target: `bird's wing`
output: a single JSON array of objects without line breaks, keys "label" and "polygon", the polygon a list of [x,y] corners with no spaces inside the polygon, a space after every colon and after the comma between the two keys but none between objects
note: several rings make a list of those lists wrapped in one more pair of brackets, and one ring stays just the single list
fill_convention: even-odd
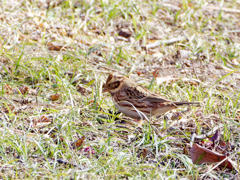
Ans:
[{"label": "bird's wing", "polygon": [[171,101],[158,94],[154,93],[146,88],[142,86],[138,85],[139,86],[132,87],[128,87],[126,90],[129,97],[130,97],[130,96],[136,100],[146,101],[151,102],[171,102]]}]

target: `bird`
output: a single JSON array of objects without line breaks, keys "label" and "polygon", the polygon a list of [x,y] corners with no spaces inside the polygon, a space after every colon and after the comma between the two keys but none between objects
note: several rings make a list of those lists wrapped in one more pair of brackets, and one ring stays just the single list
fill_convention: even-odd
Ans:
[{"label": "bird", "polygon": [[108,77],[105,84],[103,84],[103,93],[108,91],[111,95],[117,109],[128,117],[140,120],[141,119],[146,119],[155,116],[157,117],[171,110],[176,109],[181,106],[190,105],[200,105],[200,102],[182,102],[172,101],[164,97],[157,93],[155,93],[144,87],[140,85],[126,77],[117,74],[111,73]]}]

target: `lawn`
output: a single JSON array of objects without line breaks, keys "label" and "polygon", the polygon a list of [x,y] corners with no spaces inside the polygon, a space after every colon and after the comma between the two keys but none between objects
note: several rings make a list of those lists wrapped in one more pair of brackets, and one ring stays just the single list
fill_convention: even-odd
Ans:
[{"label": "lawn", "polygon": [[[102,0],[98,1],[66,0],[1,0],[0,6],[0,178],[5,179],[235,179],[239,178],[240,140],[240,0],[221,1],[191,0],[158,1],[128,0]],[[103,85],[111,72],[127,77],[141,85],[174,101],[200,102],[201,106],[189,106],[170,111],[159,117],[151,117],[140,126],[132,119],[118,112],[109,93],[102,93]],[[206,155],[211,158],[216,156],[217,160],[210,162]]]}]

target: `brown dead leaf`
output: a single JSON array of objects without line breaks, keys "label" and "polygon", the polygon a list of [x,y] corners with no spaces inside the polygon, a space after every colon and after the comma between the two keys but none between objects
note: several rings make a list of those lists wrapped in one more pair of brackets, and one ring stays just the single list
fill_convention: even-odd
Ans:
[{"label": "brown dead leaf", "polygon": [[39,119],[34,122],[32,127],[35,128],[40,128],[50,125],[52,122],[52,120],[45,116],[41,116]]},{"label": "brown dead leaf", "polygon": [[141,71],[137,71],[138,76],[139,76],[143,73]]},{"label": "brown dead leaf", "polygon": [[49,44],[48,47],[49,50],[57,51],[66,50],[65,46],[59,45],[57,45]]},{"label": "brown dead leaf", "polygon": [[73,149],[77,149],[82,146],[85,138],[83,135],[82,137],[72,143],[71,142],[71,146]]},{"label": "brown dead leaf", "polygon": [[132,34],[132,32],[130,30],[122,28],[119,32],[119,36],[126,37],[124,38],[129,38]]},{"label": "brown dead leaf", "polygon": [[[194,144],[190,150],[189,152],[190,152],[191,157],[192,161],[194,164],[211,163],[216,163],[221,161],[225,159],[227,156],[224,155],[205,148],[197,144]],[[227,159],[222,163],[221,162],[220,166],[226,167],[230,169],[234,169],[234,167],[232,163],[232,161],[230,161]]]},{"label": "brown dead leaf", "polygon": [[148,152],[147,148],[144,148],[141,155],[143,159],[145,159],[148,153]]},{"label": "brown dead leaf", "polygon": [[158,74],[159,70],[159,69],[153,71],[153,76],[156,78]]},{"label": "brown dead leaf", "polygon": [[60,97],[60,95],[61,94],[57,93],[53,95],[51,95],[49,99],[53,101],[57,101]]}]

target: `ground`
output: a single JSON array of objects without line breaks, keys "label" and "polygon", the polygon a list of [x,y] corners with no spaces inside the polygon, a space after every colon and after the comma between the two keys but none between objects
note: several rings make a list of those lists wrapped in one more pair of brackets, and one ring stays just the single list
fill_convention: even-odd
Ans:
[{"label": "ground", "polygon": [[[0,2],[0,128],[0,176],[4,179],[33,179],[37,178],[56,179],[181,179],[239,179],[239,165],[240,91],[240,0],[222,1],[186,0],[164,1],[105,0],[97,1],[65,0],[10,0]],[[184,107],[167,113],[160,117],[153,117],[140,126],[133,120],[117,112],[109,94],[101,92],[108,75],[114,72],[130,78],[139,84],[174,101],[200,101],[200,107]],[[219,153],[226,159],[230,160],[235,167],[219,166],[219,160],[210,163],[202,157],[197,161],[193,160],[197,153],[196,146],[207,149],[213,153]],[[199,138],[207,133],[208,137]],[[193,140],[193,135],[200,137]],[[215,155],[220,159],[220,155]]]}]

